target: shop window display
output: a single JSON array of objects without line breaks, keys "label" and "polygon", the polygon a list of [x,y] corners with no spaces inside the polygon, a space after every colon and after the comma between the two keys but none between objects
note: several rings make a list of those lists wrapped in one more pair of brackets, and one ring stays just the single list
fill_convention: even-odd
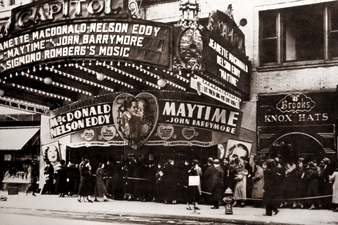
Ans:
[{"label": "shop window display", "polygon": [[[24,158],[20,158],[11,155],[12,154],[6,154],[4,158],[5,159],[4,164],[4,168],[3,183],[29,183],[31,178],[31,174],[33,167],[33,163],[37,163],[37,160],[27,160],[21,161],[26,158],[31,158],[31,155],[27,156],[26,154]],[[6,161],[6,159],[10,159],[13,161]]]}]

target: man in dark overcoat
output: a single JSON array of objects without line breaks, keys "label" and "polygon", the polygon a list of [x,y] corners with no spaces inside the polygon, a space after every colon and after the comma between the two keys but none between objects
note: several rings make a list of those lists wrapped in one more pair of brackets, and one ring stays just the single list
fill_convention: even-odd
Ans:
[{"label": "man in dark overcoat", "polygon": [[108,197],[113,198],[113,192],[114,186],[113,188],[114,180],[113,182],[114,167],[112,163],[108,160],[106,164],[105,171],[106,176],[105,177],[105,185],[107,190],[108,196]]},{"label": "man in dark overcoat", "polygon": [[215,186],[215,180],[214,178],[215,174],[217,171],[215,170],[213,158],[209,157],[207,163],[208,165],[206,170],[202,177],[202,192],[203,190],[205,194],[204,197],[204,203],[209,204],[213,203],[212,202],[212,192]]},{"label": "man in dark overcoat", "polygon": [[215,159],[214,162],[214,166],[215,170],[213,178],[215,184],[213,189],[212,192],[212,197],[213,205],[212,209],[218,209],[219,207],[219,202],[222,198],[223,194],[223,178],[224,176],[222,167],[220,165],[219,159]]}]

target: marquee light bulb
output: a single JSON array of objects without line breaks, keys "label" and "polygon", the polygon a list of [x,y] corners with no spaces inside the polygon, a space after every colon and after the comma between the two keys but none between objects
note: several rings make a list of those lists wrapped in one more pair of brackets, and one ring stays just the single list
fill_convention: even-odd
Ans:
[{"label": "marquee light bulb", "polygon": [[47,85],[51,85],[52,83],[52,79],[50,77],[46,77],[45,79],[44,77],[44,83]]}]

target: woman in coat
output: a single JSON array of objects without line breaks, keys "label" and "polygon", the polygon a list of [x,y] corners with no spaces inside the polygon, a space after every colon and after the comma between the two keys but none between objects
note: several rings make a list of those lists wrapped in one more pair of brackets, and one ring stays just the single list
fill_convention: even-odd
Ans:
[{"label": "woman in coat", "polygon": [[[302,158],[301,157],[298,161],[297,170],[296,168],[295,175],[295,180],[297,187],[296,191],[295,192],[295,197],[298,198],[302,198],[306,197],[307,190],[306,171],[304,165],[304,159]],[[296,200],[296,207],[304,208],[304,203],[302,200],[298,200],[297,202]]]},{"label": "woman in coat", "polygon": [[[188,183],[187,204],[186,210],[190,210],[192,209],[190,205],[191,203],[194,205],[195,209],[199,209],[197,206],[198,203],[201,195],[201,183],[200,181],[198,186],[189,186],[189,184]],[[188,172],[188,177],[191,176],[199,176],[199,180],[200,180],[202,175],[202,170],[200,166],[199,168],[198,161],[197,159],[193,160],[191,169]]]},{"label": "woman in coat", "polygon": [[53,192],[54,186],[53,182],[54,178],[54,168],[49,160],[46,160],[46,165],[44,169],[44,173],[46,182],[45,187],[46,185],[46,194],[52,194]]},{"label": "woman in coat", "polygon": [[[252,198],[261,199],[263,198],[264,179],[264,171],[262,167],[262,163],[263,162],[260,161],[256,162],[255,167],[256,167],[254,177],[252,178],[253,182],[252,197]],[[262,201],[255,201],[254,204],[256,207],[260,206],[261,202]]]},{"label": "woman in coat", "polygon": [[30,186],[27,188],[26,193],[27,196],[28,192],[32,191],[32,195],[35,196],[36,196],[35,193],[37,186],[36,181],[37,183],[37,177],[38,175],[35,167],[33,163],[33,165],[29,167],[31,167],[30,180],[31,178],[30,182]]},{"label": "woman in coat", "polygon": [[57,186],[57,190],[60,194],[59,197],[64,197],[64,196],[67,191],[67,169],[65,165],[65,161],[61,159],[60,164],[61,165],[57,171],[57,183],[56,181]]},{"label": "woman in coat", "polygon": [[105,172],[104,170],[105,164],[101,163],[99,163],[98,168],[96,171],[96,183],[94,193],[95,198],[94,201],[98,202],[97,196],[98,197],[103,196],[104,200],[104,201],[108,201],[107,196],[107,191],[103,178],[105,176]]},{"label": "woman in coat", "polygon": [[[289,199],[295,198],[296,197],[297,187],[298,189],[296,181],[297,180],[296,175],[296,169],[297,167],[295,163],[293,162],[287,162],[285,168],[284,188],[284,198]],[[284,204],[285,208],[287,206],[294,208],[296,207],[296,201],[285,201]]]},{"label": "woman in coat", "polygon": [[87,200],[92,203],[93,202],[90,198],[91,188],[91,169],[88,158],[87,160],[86,158],[80,165],[79,167],[80,173],[80,182],[78,194],[79,195],[78,200],[80,202],[85,202],[85,198],[87,195]]},{"label": "woman in coat", "polygon": [[277,209],[277,205],[275,201],[277,195],[276,191],[280,185],[278,178],[278,171],[275,166],[274,161],[275,160],[271,159],[266,161],[267,168],[264,173],[264,201],[266,208],[266,213],[262,215],[267,216],[272,216],[272,211],[274,211],[275,215],[280,211]]},{"label": "woman in coat", "polygon": [[247,196],[246,193],[246,183],[248,172],[240,162],[238,165],[237,172],[237,174],[235,178],[236,184],[234,191],[234,195],[235,201],[233,205],[234,206],[238,205],[237,204],[237,200],[240,200],[241,202],[241,206],[243,206],[244,207]]},{"label": "woman in coat", "polygon": [[337,212],[338,212],[338,166],[335,171],[329,178],[330,182],[333,182],[333,187],[332,185],[333,191],[332,203],[337,207],[332,211]]},{"label": "woman in coat", "polygon": [[[315,160],[314,160],[310,162],[309,161],[307,168],[307,179],[308,183],[307,194],[308,197],[312,197],[319,196],[319,169]],[[320,207],[320,201],[317,199],[313,199],[309,200],[309,202],[310,206],[311,204],[310,210],[315,209],[317,206]]]}]

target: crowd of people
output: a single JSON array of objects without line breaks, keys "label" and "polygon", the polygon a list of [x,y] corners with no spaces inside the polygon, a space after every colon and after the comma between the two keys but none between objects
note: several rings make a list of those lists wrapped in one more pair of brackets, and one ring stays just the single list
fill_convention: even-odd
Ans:
[{"label": "crowd of people", "polygon": [[[249,159],[235,154],[230,158],[226,158],[221,161],[210,157],[203,162],[196,159],[191,162],[179,160],[170,160],[162,164],[154,164],[154,162],[146,162],[132,158],[124,165],[120,161],[100,163],[96,171],[92,171],[90,160],[84,158],[78,166],[70,163],[66,166],[64,160],[56,172],[48,161],[45,169],[46,183],[44,188],[46,193],[59,193],[61,198],[67,195],[78,194],[78,202],[91,202],[98,201],[102,196],[104,201],[111,199],[120,200],[151,201],[167,203],[185,203],[187,210],[192,210],[192,205],[198,210],[198,204],[207,204],[212,205],[212,209],[219,209],[225,190],[229,188],[233,191],[233,206],[245,207],[247,205],[252,205],[256,207],[266,207],[266,215],[271,216],[273,211],[277,215],[279,208],[285,207],[292,208],[306,208],[310,209],[323,208],[338,211],[338,170],[328,158],[324,158],[317,163],[316,159],[306,161],[303,157],[295,161],[284,162],[278,157],[261,161],[255,157],[249,164]],[[190,183],[190,177],[198,178],[194,183]]]}]

